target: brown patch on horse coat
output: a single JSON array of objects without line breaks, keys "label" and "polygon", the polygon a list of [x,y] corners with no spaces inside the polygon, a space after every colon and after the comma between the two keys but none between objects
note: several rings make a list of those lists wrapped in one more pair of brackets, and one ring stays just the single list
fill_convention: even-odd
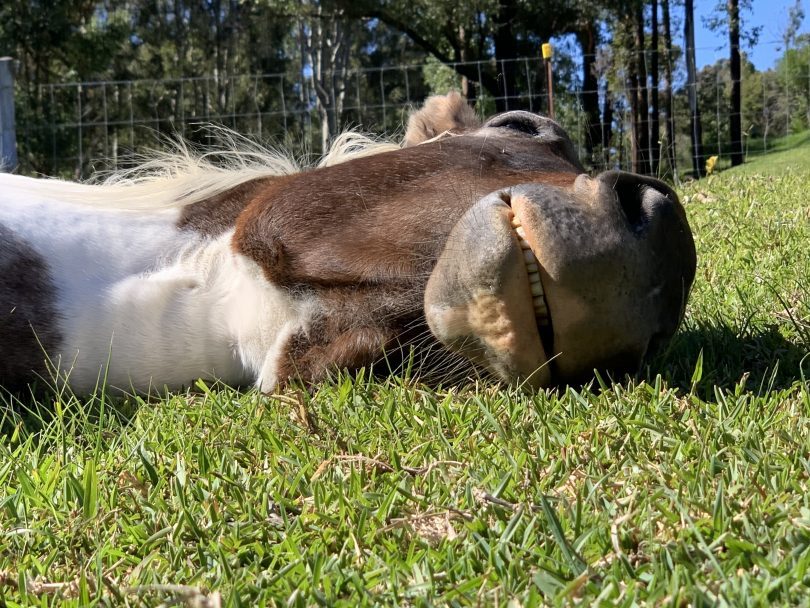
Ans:
[{"label": "brown patch on horse coat", "polygon": [[542,144],[529,137],[491,137],[461,136],[383,154],[357,159],[335,166],[273,180],[251,202],[237,220],[233,243],[235,250],[259,263],[270,281],[285,287],[307,286],[392,285],[407,277],[428,276],[451,229],[461,216],[479,198],[495,190],[520,183],[540,182],[568,188],[577,176],[577,169],[550,144]]},{"label": "brown patch on horse coat", "polygon": [[207,236],[218,236],[233,227],[238,216],[253,199],[258,192],[267,187],[267,182],[277,178],[256,179],[246,182],[215,196],[184,207],[177,223],[178,228],[182,230],[193,230]]},{"label": "brown patch on horse coat", "polygon": [[408,327],[421,312],[422,293],[413,285],[407,284],[397,288],[381,290],[373,286],[339,287],[322,287],[311,290],[318,300],[318,311],[307,328],[292,336],[283,350],[279,373],[279,378],[296,378],[307,383],[317,382],[336,369],[356,369],[373,364],[387,347],[407,334]]},{"label": "brown patch on horse coat", "polygon": [[[422,378],[438,377],[446,380],[457,374],[464,375],[473,369],[470,362],[450,354],[442,348],[430,348],[437,345],[423,317],[422,305],[425,280],[415,278],[400,285],[382,290],[375,286],[355,287],[316,288],[311,291],[318,298],[319,310],[307,328],[291,336],[283,348],[279,362],[278,375],[279,379],[295,379],[307,384],[314,384],[326,378],[329,373],[339,370],[355,371],[363,367],[377,366],[377,372],[401,373],[409,366],[410,346],[420,347],[414,365]],[[452,361],[452,370],[446,369]]]},{"label": "brown patch on horse coat", "polygon": [[411,146],[419,144],[446,132],[460,133],[475,129],[481,126],[480,120],[464,98],[458,92],[452,92],[444,96],[433,96],[428,98],[421,109],[410,116],[403,144],[405,146]]},{"label": "brown patch on horse coat", "polygon": [[30,246],[8,227],[0,225],[0,384],[5,388],[13,391],[23,388],[34,373],[42,375],[46,373],[46,352],[53,352],[61,337],[58,329],[55,302],[56,290],[45,262]]}]

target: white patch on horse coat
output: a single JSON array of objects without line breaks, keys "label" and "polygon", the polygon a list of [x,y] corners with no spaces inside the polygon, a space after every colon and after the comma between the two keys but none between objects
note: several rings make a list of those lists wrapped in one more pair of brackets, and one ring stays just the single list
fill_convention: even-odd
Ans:
[{"label": "white patch on horse coat", "polygon": [[[295,174],[305,169],[303,165],[281,151],[265,148],[260,144],[224,128],[219,128],[214,131],[224,145],[221,149],[209,151],[190,148],[186,142],[178,141],[170,152],[154,152],[136,167],[107,174],[106,178],[88,183],[76,183],[53,179],[39,179],[37,186],[38,192],[45,198],[87,206],[136,211],[174,209],[196,203],[220,194],[251,180]],[[348,130],[335,138],[328,151],[314,166],[323,167],[335,165],[357,158],[369,156],[399,149],[400,145]],[[20,177],[10,179],[25,180]]]},{"label": "white patch on horse coat", "polygon": [[265,389],[275,386],[276,361],[286,336],[305,325],[309,306],[267,281],[256,263],[234,253],[230,246],[232,231],[211,240],[176,227],[180,209],[133,211],[82,205],[58,199],[53,182],[0,174],[0,222],[15,231],[46,261],[56,288],[56,306],[62,346],[48,355],[69,378],[70,386],[78,392],[91,391],[105,379],[109,385],[123,390],[178,387],[192,383],[196,378],[208,376],[234,384],[256,382]]}]

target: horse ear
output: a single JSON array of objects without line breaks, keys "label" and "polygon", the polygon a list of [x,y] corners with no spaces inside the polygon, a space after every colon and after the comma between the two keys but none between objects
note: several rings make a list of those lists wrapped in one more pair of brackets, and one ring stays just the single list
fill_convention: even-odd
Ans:
[{"label": "horse ear", "polygon": [[446,132],[461,132],[479,128],[481,124],[473,109],[468,105],[466,99],[457,92],[451,92],[443,96],[433,96],[428,98],[421,109],[410,116],[404,140],[403,146],[413,146],[431,139]]}]

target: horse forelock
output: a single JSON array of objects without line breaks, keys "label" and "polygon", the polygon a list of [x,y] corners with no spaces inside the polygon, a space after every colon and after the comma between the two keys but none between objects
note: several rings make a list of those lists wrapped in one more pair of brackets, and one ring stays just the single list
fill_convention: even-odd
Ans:
[{"label": "horse forelock", "polygon": [[168,151],[153,150],[133,158],[135,165],[130,168],[98,173],[87,181],[78,183],[44,179],[38,181],[38,190],[43,193],[53,190],[54,198],[78,204],[130,210],[147,210],[180,208],[209,199],[255,179],[287,176],[303,172],[308,169],[332,166],[357,158],[369,156],[400,149],[398,144],[354,131],[346,131],[334,139],[328,151],[315,162],[307,162],[282,149],[263,145],[250,138],[224,128],[215,128],[217,146],[199,147],[181,139],[173,140]]}]

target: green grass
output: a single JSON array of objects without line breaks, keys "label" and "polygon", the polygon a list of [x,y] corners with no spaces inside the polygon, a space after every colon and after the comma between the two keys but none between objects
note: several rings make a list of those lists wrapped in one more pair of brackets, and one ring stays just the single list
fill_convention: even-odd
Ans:
[{"label": "green grass", "polygon": [[787,171],[810,172],[810,131],[805,131],[776,139],[769,143],[767,152],[751,149],[749,153],[749,162],[734,171],[743,174],[755,174],[759,173],[776,174],[781,174]]},{"label": "green grass", "polygon": [[[763,139],[753,139],[744,145],[745,165],[733,169],[738,174],[754,175],[758,174],[779,175],[787,171],[810,172],[810,131],[805,131],[780,137],[772,137],[767,140],[767,149]],[[717,165],[717,171],[723,171],[729,169],[731,165],[730,156],[726,153],[718,158]],[[691,158],[686,158],[688,162],[681,167],[682,175],[692,175]],[[729,150],[729,145],[725,144],[724,149]]]},{"label": "green grass", "polygon": [[796,147],[777,162],[765,156],[741,170],[729,170],[681,189],[700,252],[698,274],[685,325],[666,354],[638,380],[529,396],[500,388],[472,386],[433,390],[407,380],[334,379],[311,394],[292,390],[275,397],[200,385],[196,393],[146,402],[79,401],[66,397],[5,410],[0,438],[0,605],[185,605],[189,606],[432,605],[808,605],[810,599],[810,385],[804,378],[810,367],[810,233],[808,148]]}]

